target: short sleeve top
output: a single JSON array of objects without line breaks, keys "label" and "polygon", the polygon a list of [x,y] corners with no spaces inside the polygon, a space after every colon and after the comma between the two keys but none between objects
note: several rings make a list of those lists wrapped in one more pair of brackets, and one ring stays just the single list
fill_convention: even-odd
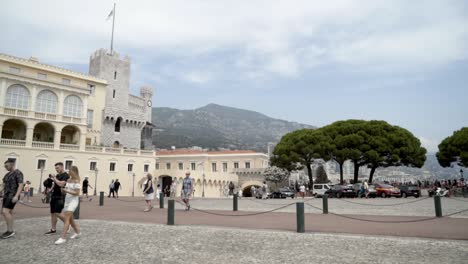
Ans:
[{"label": "short sleeve top", "polygon": [[10,194],[13,195],[17,192],[19,185],[23,183],[23,174],[20,170],[16,169],[16,170],[9,172],[5,175],[3,179],[4,187],[4,194],[5,196]]}]

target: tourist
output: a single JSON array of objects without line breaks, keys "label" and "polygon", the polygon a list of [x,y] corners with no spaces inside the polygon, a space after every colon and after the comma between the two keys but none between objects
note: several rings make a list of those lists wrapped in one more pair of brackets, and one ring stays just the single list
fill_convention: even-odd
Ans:
[{"label": "tourist", "polygon": [[50,231],[45,233],[47,235],[51,235],[56,234],[56,226],[58,219],[64,221],[63,215],[61,213],[63,209],[65,196],[60,189],[65,186],[67,181],[68,181],[69,177],[68,173],[64,170],[64,166],[62,162],[55,163],[55,168],[57,175],[51,178],[53,181],[53,185],[50,204],[51,222],[51,227]]},{"label": "tourist", "polygon": [[23,188],[23,192],[24,196],[23,195],[22,201],[24,202],[25,198],[27,202],[33,202],[30,199],[30,183],[31,185],[30,181],[26,181]]},{"label": "tourist", "polygon": [[152,200],[154,200],[154,190],[153,186],[152,175],[148,173],[146,181],[144,183],[143,193],[145,197],[145,201],[147,205],[147,208],[144,209],[144,212],[148,212],[153,208],[152,204]]},{"label": "tourist", "polygon": [[50,203],[51,194],[53,185],[53,178],[52,180],[53,175],[51,174],[49,174],[49,177],[43,182],[44,190],[43,195],[44,193],[44,198],[42,199],[43,203]]},{"label": "tourist", "polygon": [[267,190],[268,192],[268,186],[266,182],[267,181],[264,181],[262,187],[262,199],[266,199],[268,198],[267,194],[268,196]]},{"label": "tourist", "polygon": [[256,197],[256,190],[255,186],[251,186],[250,191],[251,191],[251,195],[252,197]]},{"label": "tourist", "polygon": [[186,177],[183,179],[182,186],[181,194],[182,200],[185,204],[186,207],[185,210],[188,211],[190,210],[190,202],[189,204],[190,195],[192,194],[193,184],[191,179],[190,178],[190,173],[188,170],[186,173]]},{"label": "tourist", "polygon": [[242,189],[239,189],[238,194],[239,199],[241,199],[243,195],[243,193]]},{"label": "tourist", "polygon": [[157,197],[155,198],[159,199],[161,197],[162,189],[160,184],[157,184]]},{"label": "tourist", "polygon": [[166,185],[164,189],[164,196],[166,197],[170,197],[170,192],[171,194],[170,189],[170,185]]},{"label": "tourist", "polygon": [[119,198],[118,192],[120,192],[118,191],[122,188],[121,186],[121,182],[120,184],[119,179],[116,179],[114,183],[114,191],[117,198]]},{"label": "tourist", "polygon": [[233,182],[231,181],[229,184],[229,191],[228,195],[231,196],[235,195],[234,194],[234,190],[235,186]]},{"label": "tourist", "polygon": [[82,192],[84,197],[86,194],[86,200],[87,198],[90,202],[92,199],[93,198],[89,198],[88,195],[88,188],[94,189],[89,185],[88,176],[85,176],[85,180],[84,178],[82,185]]},{"label": "tourist", "polygon": [[368,198],[369,194],[369,186],[367,180],[365,180],[363,185],[364,187],[365,195],[366,199]]},{"label": "tourist", "polygon": [[63,211],[63,215],[64,227],[62,235],[55,243],[57,246],[66,242],[66,238],[70,227],[74,230],[75,234],[70,237],[72,239],[78,239],[81,235],[80,229],[78,225],[74,220],[73,214],[79,204],[79,196],[81,187],[80,184],[80,180],[78,168],[75,166],[70,167],[70,176],[65,185],[61,190],[65,197],[65,201]]},{"label": "tourist", "polygon": [[177,186],[175,181],[174,180],[171,184],[170,191],[170,197],[174,199],[176,195],[176,190]]},{"label": "tourist", "polygon": [[304,199],[305,197],[306,188],[304,184],[301,184],[299,188],[299,191],[302,198]]},{"label": "tourist", "polygon": [[5,169],[8,171],[5,175],[3,179],[3,189],[2,214],[7,226],[7,231],[2,234],[0,238],[5,239],[15,236],[15,232],[13,227],[14,221],[12,212],[17,202],[19,201],[20,197],[21,190],[23,190],[23,175],[21,171],[16,168],[16,159],[8,159],[4,164]]},{"label": "tourist", "polygon": [[114,181],[113,179],[109,185],[109,192],[108,197],[109,199],[112,193],[112,197],[115,198],[114,182]]}]

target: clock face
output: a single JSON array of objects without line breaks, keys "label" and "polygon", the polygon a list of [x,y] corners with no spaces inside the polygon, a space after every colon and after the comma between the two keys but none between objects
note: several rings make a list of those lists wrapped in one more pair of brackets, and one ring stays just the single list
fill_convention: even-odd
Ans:
[{"label": "clock face", "polygon": [[147,103],[148,107],[152,107],[152,103],[151,100],[148,100]]}]

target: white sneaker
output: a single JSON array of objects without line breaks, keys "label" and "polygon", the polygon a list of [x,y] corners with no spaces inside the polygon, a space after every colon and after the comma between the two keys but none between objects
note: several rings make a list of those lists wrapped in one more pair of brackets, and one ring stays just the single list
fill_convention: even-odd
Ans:
[{"label": "white sneaker", "polygon": [[60,238],[55,242],[56,245],[60,245],[66,243],[66,239]]},{"label": "white sneaker", "polygon": [[81,233],[76,233],[69,238],[74,239],[79,239],[77,238],[81,237]]}]

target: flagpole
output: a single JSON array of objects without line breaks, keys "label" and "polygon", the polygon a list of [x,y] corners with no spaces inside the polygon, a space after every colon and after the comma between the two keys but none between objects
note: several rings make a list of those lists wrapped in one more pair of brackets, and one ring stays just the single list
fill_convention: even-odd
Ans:
[{"label": "flagpole", "polygon": [[113,45],[114,31],[115,17],[115,13],[116,5],[114,2],[113,15],[112,31],[111,39],[111,43],[110,50],[111,56],[113,53]]}]

